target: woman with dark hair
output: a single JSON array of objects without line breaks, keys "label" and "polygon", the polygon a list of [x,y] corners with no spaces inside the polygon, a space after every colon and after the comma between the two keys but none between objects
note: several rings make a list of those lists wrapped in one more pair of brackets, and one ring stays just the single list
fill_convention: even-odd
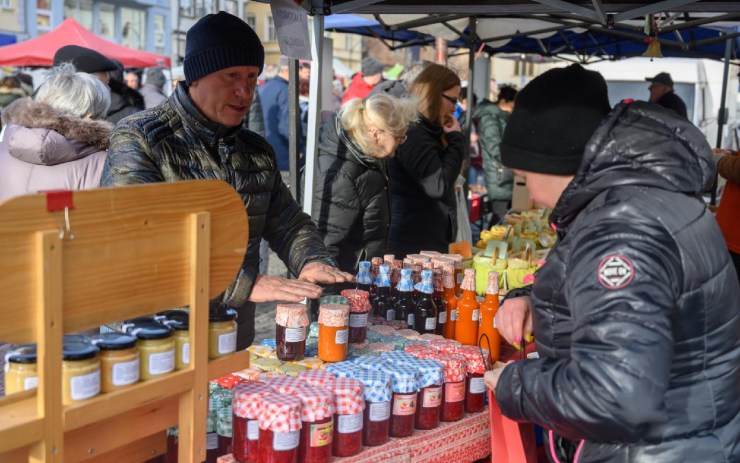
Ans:
[{"label": "woman with dark hair", "polygon": [[427,250],[447,252],[449,243],[454,241],[456,233],[455,183],[461,169],[464,151],[464,142],[459,123],[453,116],[460,91],[460,78],[451,70],[438,64],[429,64],[414,80],[410,89],[412,96],[416,98],[419,121],[411,126],[407,132],[408,140],[396,150],[396,157],[387,161],[391,186],[391,222],[388,239],[388,252],[401,256]]}]

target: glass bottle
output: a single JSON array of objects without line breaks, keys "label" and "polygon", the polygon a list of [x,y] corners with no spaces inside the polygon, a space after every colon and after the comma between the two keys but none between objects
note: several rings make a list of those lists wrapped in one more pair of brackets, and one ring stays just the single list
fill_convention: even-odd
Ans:
[{"label": "glass bottle", "polygon": [[437,325],[435,330],[435,334],[443,336],[445,325],[447,321],[447,317],[445,301],[443,293],[443,287],[442,268],[436,268],[432,270],[433,274],[433,283],[434,287],[432,295],[432,299],[437,309]]},{"label": "glass bottle", "polygon": [[415,265],[415,264],[411,266],[412,274],[412,280],[414,288],[412,299],[415,306],[418,302],[421,296],[420,286],[422,281],[421,273],[422,269],[422,265]]},{"label": "glass bottle", "polygon": [[[494,319],[499,307],[499,286],[498,282],[499,276],[498,272],[490,271],[488,274],[488,282],[485,299],[480,305],[480,313],[479,338],[478,345],[490,350],[490,359],[493,363],[499,360],[500,352],[500,335],[494,324]],[[487,341],[482,337],[485,333]]]},{"label": "glass bottle", "polygon": [[370,291],[371,299],[376,293],[377,289],[376,282],[379,272],[379,268],[383,263],[382,258],[378,257],[373,257],[371,260],[371,267],[370,271],[371,281]]},{"label": "glass bottle", "polygon": [[456,324],[458,317],[458,312],[457,308],[458,300],[455,293],[454,274],[454,268],[450,266],[443,266],[443,296],[445,303],[445,309],[447,318],[444,329],[443,336],[448,339],[455,339],[456,329]]},{"label": "glass bottle", "polygon": [[398,260],[394,260],[391,265],[391,274],[390,272],[391,280],[391,296],[394,302],[394,304],[398,296],[397,291],[397,286],[401,279],[402,261]]},{"label": "glass bottle", "polygon": [[392,304],[391,293],[390,267],[386,264],[382,264],[379,268],[379,274],[375,281],[376,289],[376,294],[372,301],[374,315],[382,318],[386,320],[395,320],[395,310]]},{"label": "glass bottle", "polygon": [[408,329],[413,329],[415,314],[412,298],[413,290],[413,286],[410,269],[401,269],[401,278],[396,288],[397,294],[397,299],[395,303],[396,316],[396,320],[405,321]]},{"label": "glass bottle", "polygon": [[360,261],[358,267],[358,272],[356,276],[356,289],[367,291],[369,292],[372,284],[372,281],[370,273],[370,269],[371,263],[368,261]]},{"label": "glass bottle", "polygon": [[433,289],[432,270],[423,270],[421,273],[421,282],[419,286],[419,299],[415,308],[415,320],[414,329],[420,334],[435,333],[437,325],[437,309],[432,298]]},{"label": "glass bottle", "polygon": [[458,319],[456,322],[455,335],[455,339],[462,344],[476,346],[478,339],[478,332],[479,304],[476,298],[475,289],[475,269],[465,269],[463,281],[461,286],[462,294],[457,306],[458,312]]}]

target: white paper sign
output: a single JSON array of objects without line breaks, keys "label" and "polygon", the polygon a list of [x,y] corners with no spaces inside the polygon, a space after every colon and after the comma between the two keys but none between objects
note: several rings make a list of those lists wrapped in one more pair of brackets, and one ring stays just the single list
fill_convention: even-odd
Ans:
[{"label": "white paper sign", "polygon": [[291,0],[271,0],[270,4],[280,49],[281,54],[296,59],[311,60],[311,53],[309,37],[308,21],[307,12]]}]

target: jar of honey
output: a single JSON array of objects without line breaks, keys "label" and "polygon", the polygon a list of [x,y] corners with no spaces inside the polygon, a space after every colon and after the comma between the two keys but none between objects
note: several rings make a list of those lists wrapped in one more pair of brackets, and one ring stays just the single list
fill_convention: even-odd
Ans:
[{"label": "jar of honey", "polygon": [[172,336],[172,330],[168,327],[159,323],[152,322],[150,323],[142,323],[134,325],[128,332],[137,338],[137,347],[140,353],[140,376],[141,380],[146,381],[171,372],[175,370],[175,342]]},{"label": "jar of honey", "polygon": [[161,314],[163,317],[162,323],[170,327],[173,331],[173,337],[175,341],[176,350],[175,365],[176,370],[186,369],[190,362],[190,344],[189,321],[189,313],[184,310],[170,310]]},{"label": "jar of honey", "polygon": [[5,388],[5,392],[7,395],[28,390],[34,389],[38,386],[37,364],[37,355],[36,344],[21,344],[13,347],[6,355]]},{"label": "jar of honey", "polygon": [[228,308],[223,304],[220,304],[216,307],[212,307],[209,313],[209,359],[215,359],[236,352],[237,328],[236,320],[237,314],[235,310]]},{"label": "jar of honey", "polygon": [[101,390],[101,375],[100,362],[97,356],[99,349],[89,341],[88,337],[76,335],[65,335],[63,341],[62,384],[62,401],[64,405],[69,405],[75,402],[88,399],[97,396]]},{"label": "jar of honey", "polygon": [[116,332],[109,332],[94,336],[91,342],[101,350],[98,355],[101,365],[102,392],[110,392],[135,383],[139,381],[140,371],[140,363],[139,354],[136,344],[136,338],[127,334]]},{"label": "jar of honey", "polygon": [[347,356],[348,349],[349,327],[349,307],[335,304],[325,304],[320,306],[318,319],[319,323],[318,355],[321,360],[327,362],[337,362],[345,360]]},{"label": "jar of honey", "polygon": [[276,310],[276,346],[277,358],[283,361],[298,361],[303,359],[305,355],[306,332],[310,322],[308,317],[306,305],[297,303],[294,304],[282,303],[277,305]]}]

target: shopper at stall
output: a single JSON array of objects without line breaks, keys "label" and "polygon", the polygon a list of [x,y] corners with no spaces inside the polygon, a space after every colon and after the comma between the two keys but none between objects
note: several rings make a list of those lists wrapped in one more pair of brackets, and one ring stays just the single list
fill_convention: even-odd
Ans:
[{"label": "shopper at stall", "polygon": [[539,272],[529,296],[510,296],[496,314],[495,325],[506,340],[517,345],[534,333],[540,359],[514,362],[486,374],[485,378],[504,414],[512,419],[537,423],[547,429],[552,461],[607,462],[679,462],[740,461],[740,336],[740,288],[718,226],[699,195],[713,180],[715,171],[711,150],[702,133],[682,116],[645,102],[622,103],[610,112],[605,80],[598,74],[576,65],[543,73],[520,92],[503,137],[502,162],[524,177],[532,199],[553,209],[551,219],[559,238]]},{"label": "shopper at stall", "polygon": [[283,173],[283,177],[287,182],[289,167],[289,141],[291,135],[289,129],[289,80],[290,76],[289,67],[289,58],[282,56],[277,66],[277,75],[267,81],[258,88],[263,114],[265,137],[277,155],[278,169]]},{"label": "shopper at stall", "polygon": [[718,174],[726,180],[720,203],[716,214],[716,218],[725,240],[737,273],[740,278],[740,218],[738,214],[740,210],[740,152],[718,149],[713,152]]},{"label": "shopper at stall", "polygon": [[92,75],[82,72],[76,72],[73,65],[66,63],[51,69],[37,92],[35,99],[23,98],[16,100],[3,110],[2,115],[4,130],[0,148],[0,201],[15,196],[46,190],[72,190],[91,189],[99,186],[112,126],[103,120],[110,104],[110,94],[106,86]]},{"label": "shopper at stall", "polygon": [[161,67],[151,67],[146,69],[145,74],[144,85],[141,87],[140,92],[144,100],[145,109],[148,109],[158,105],[166,99],[166,95],[164,93],[164,87],[166,83],[166,77]]},{"label": "shopper at stall", "polygon": [[438,64],[430,64],[414,79],[410,91],[417,101],[419,121],[408,129],[408,140],[396,150],[396,156],[387,162],[391,187],[391,222],[388,239],[388,252],[400,256],[426,250],[447,252],[449,243],[453,242],[456,235],[456,215],[455,182],[461,170],[464,150],[464,138],[460,131],[460,123],[452,116],[460,90],[460,78],[451,70]]},{"label": "shopper at stall", "polygon": [[343,96],[342,101],[342,105],[353,99],[358,98],[362,99],[368,96],[372,91],[374,86],[378,84],[382,81],[382,75],[383,67],[381,63],[369,57],[367,57],[362,60],[361,72],[354,75],[350,84]]},{"label": "shopper at stall", "polygon": [[[277,300],[298,302],[306,298],[316,298],[322,293],[317,283],[334,283],[352,280],[352,276],[336,269],[334,261],[326,250],[309,216],[302,212],[280,177],[273,149],[263,138],[243,127],[242,123],[250,108],[258,76],[264,63],[264,50],[258,36],[243,20],[224,12],[203,16],[187,33],[184,67],[186,79],[164,103],[122,121],[111,136],[111,146],[103,176],[102,185],[121,185],[208,178],[226,180],[243,198],[249,219],[249,244],[241,270],[222,299],[239,313],[238,349],[244,349],[252,342],[254,335],[254,303]],[[260,240],[264,237],[297,278],[292,280],[258,274]]]},{"label": "shopper at stall", "polygon": [[386,159],[393,156],[398,146],[404,142],[409,124],[416,118],[416,108],[413,101],[379,93],[364,100],[358,99],[351,100],[323,124],[320,131],[316,186],[314,193],[314,220],[328,250],[336,260],[340,269],[352,273],[356,272],[359,261],[381,256],[386,253],[386,244],[390,215],[389,181],[387,176]]},{"label": "shopper at stall", "polygon": [[94,50],[76,45],[67,45],[59,48],[55,53],[53,60],[53,66],[58,66],[63,63],[68,62],[74,65],[76,70],[94,75],[96,77],[107,86],[109,85],[110,76],[110,72],[118,69],[115,62]]},{"label": "shopper at stall", "polygon": [[671,110],[685,118],[688,118],[686,106],[684,102],[674,91],[674,83],[670,73],[662,72],[652,77],[644,79],[651,83],[648,89],[650,93],[649,102],[657,104]]}]

